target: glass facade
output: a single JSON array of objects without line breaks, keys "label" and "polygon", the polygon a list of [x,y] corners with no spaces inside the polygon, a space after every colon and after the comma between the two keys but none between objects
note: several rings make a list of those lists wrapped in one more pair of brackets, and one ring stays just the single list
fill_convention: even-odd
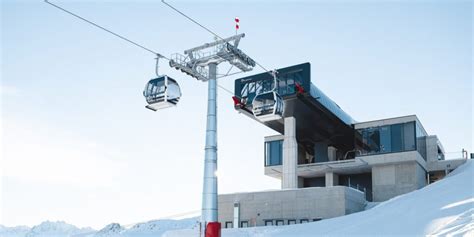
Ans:
[{"label": "glass facade", "polygon": [[359,136],[361,137],[362,143],[358,145],[358,150],[360,150],[362,155],[371,155],[387,153],[409,151],[417,150],[417,141],[418,135],[416,129],[415,122],[409,122],[407,123],[396,124],[360,129],[357,130]]},{"label": "glass facade", "polygon": [[282,165],[282,150],[283,140],[275,140],[277,141],[273,141],[265,142],[265,166],[269,166]]},{"label": "glass facade", "polygon": [[[240,93],[236,93],[237,96],[246,100],[246,104],[250,105],[256,95],[272,91],[274,87],[274,79],[270,77],[270,78],[263,79],[255,81],[250,81],[241,85]],[[277,92],[280,96],[284,96],[291,95],[296,93],[295,88],[295,83],[303,84],[303,71],[300,70],[298,71],[283,73],[279,74],[277,85]]]}]

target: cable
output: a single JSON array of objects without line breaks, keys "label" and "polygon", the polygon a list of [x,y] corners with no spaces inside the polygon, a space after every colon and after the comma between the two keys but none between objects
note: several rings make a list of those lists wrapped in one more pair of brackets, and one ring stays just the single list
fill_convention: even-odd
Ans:
[{"label": "cable", "polygon": [[[112,31],[93,22],[59,6],[46,0],[44,0],[44,2],[61,10],[73,16],[90,24],[111,34],[136,46],[145,50],[152,53],[157,56],[156,61],[157,59],[155,71],[158,76],[158,62],[159,58],[163,58],[169,61],[170,61],[170,59],[155,51],[148,48],[129,39]],[[195,23],[199,25],[217,37],[222,38],[213,32],[197,22],[192,19],[188,17],[183,13],[173,7],[162,0],[163,4],[164,3],[175,10]],[[219,87],[232,95],[234,94],[229,90],[222,86],[218,85],[218,87]]]},{"label": "cable", "polygon": [[163,0],[162,0],[162,4],[163,3],[171,8],[180,14],[199,26],[215,36],[223,40],[223,38],[218,35],[203,25],[199,23],[193,19],[177,9]]},{"label": "cable", "polygon": [[[160,1],[183,16],[199,26],[207,31],[213,35],[223,40],[223,38],[203,25],[198,22],[185,14],[174,7],[168,3],[163,0]],[[272,72],[268,70],[255,60],[254,60],[256,64],[257,65],[261,68],[268,73],[273,76]]]},{"label": "cable", "polygon": [[225,91],[233,96],[234,96],[234,93],[226,88],[218,84],[218,88],[219,87]]},{"label": "cable", "polygon": [[170,60],[168,58],[148,48],[129,39],[103,27],[78,15],[59,6],[48,1],[49,0],[44,0],[44,2],[61,10],[71,15],[88,23],[111,34],[136,46],[154,54],[158,56],[158,57],[162,57],[168,60]]}]

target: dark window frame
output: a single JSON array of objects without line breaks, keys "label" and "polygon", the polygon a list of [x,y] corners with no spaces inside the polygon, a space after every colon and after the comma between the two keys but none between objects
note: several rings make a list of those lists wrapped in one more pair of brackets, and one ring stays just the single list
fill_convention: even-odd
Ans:
[{"label": "dark window frame", "polygon": [[[264,167],[275,166],[277,166],[282,165],[283,155],[283,140],[272,140],[274,141],[270,141],[264,142]],[[272,156],[276,154],[274,154],[272,148],[274,146],[278,146],[278,150],[277,155],[280,157],[275,158]],[[272,163],[276,160],[274,159],[278,159],[276,163]]]},{"label": "dark window frame", "polygon": [[[232,221],[229,221],[225,222],[225,223],[224,227],[227,228],[233,228],[233,222]],[[230,224],[230,227],[228,227],[228,224]]]},{"label": "dark window frame", "polygon": [[[283,226],[285,222],[284,221],[283,219],[277,219],[279,220],[275,220],[275,226]],[[278,224],[281,223],[281,225]]]},{"label": "dark window frame", "polygon": [[[264,220],[264,225],[267,226],[273,226],[273,220]],[[271,225],[268,225],[269,222]]]}]

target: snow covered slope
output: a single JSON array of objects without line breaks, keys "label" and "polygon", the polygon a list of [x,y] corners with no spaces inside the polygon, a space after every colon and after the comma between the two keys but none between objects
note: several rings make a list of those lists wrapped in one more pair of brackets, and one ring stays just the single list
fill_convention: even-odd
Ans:
[{"label": "snow covered slope", "polygon": [[[451,173],[446,178],[419,190],[391,199],[365,211],[341,217],[311,223],[286,226],[259,227],[239,229],[224,229],[221,234],[225,237],[235,237],[256,236],[260,237],[273,236],[318,236],[322,235],[339,236],[350,236],[354,235],[365,236],[379,236],[383,235],[412,236],[440,235],[445,236],[474,236],[474,188],[473,184],[474,174],[474,161],[469,159],[466,163]],[[168,237],[183,236],[196,236],[196,230],[167,231],[164,236]]]}]

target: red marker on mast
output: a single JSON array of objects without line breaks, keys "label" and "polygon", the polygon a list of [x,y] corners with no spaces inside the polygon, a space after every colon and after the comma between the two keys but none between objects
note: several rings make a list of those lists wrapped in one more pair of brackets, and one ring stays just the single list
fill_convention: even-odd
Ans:
[{"label": "red marker on mast", "polygon": [[240,21],[238,17],[235,17],[235,21],[236,25],[235,24],[236,34],[237,34],[239,27],[239,23]]}]

